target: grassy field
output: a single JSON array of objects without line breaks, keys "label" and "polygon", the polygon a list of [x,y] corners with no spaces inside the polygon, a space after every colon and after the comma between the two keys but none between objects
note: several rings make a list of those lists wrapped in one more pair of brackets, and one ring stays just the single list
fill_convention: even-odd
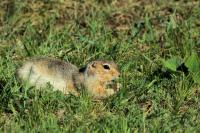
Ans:
[{"label": "grassy field", "polygon": [[[0,132],[39,132],[41,133],[46,132],[50,133],[61,132],[85,132],[127,133],[138,132],[189,132],[200,132],[200,63],[199,59],[200,51],[200,2],[196,0],[104,0],[1,0],[0,5]],[[120,80],[122,87],[118,94],[101,101],[93,101],[83,90],[80,97],[76,97],[71,95],[66,96],[59,92],[55,92],[48,88],[43,91],[37,91],[33,88],[26,86],[21,86],[17,81],[15,77],[15,69],[25,60],[31,57],[40,57],[42,56],[55,57],[75,64],[80,67],[95,59],[102,59],[113,60],[119,65],[122,75]]]}]

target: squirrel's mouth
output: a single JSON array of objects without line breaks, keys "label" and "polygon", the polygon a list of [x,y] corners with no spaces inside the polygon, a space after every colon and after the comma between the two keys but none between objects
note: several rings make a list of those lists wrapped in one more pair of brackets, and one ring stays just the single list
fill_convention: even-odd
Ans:
[{"label": "squirrel's mouth", "polygon": [[112,89],[116,92],[117,90],[118,92],[120,88],[120,84],[118,80],[119,79],[113,79],[113,80],[106,82],[106,88],[108,89]]}]

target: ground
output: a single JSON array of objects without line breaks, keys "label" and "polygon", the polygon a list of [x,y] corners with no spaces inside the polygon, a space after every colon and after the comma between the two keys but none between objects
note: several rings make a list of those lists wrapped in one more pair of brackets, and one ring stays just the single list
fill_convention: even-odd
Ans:
[{"label": "ground", "polygon": [[[199,75],[200,67],[199,59],[200,47],[200,2],[197,0],[155,0],[54,0],[1,0],[0,5],[0,119],[0,132],[92,132],[116,132],[120,133],[139,132],[200,132],[200,79]],[[102,101],[93,101],[83,90],[80,97],[76,97],[71,95],[66,96],[60,92],[54,92],[51,87],[44,88],[44,91],[38,91],[33,87],[26,86],[19,83],[15,76],[15,70],[25,60],[32,57],[40,57],[42,56],[55,57],[75,64],[80,67],[95,59],[102,59],[113,60],[118,64],[122,74],[120,81],[122,85],[121,89],[117,94]]]}]

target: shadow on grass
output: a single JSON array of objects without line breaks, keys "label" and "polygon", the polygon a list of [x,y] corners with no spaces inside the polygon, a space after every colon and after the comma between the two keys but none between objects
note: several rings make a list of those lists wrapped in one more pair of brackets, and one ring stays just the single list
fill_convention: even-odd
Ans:
[{"label": "shadow on grass", "polygon": [[12,112],[9,110],[7,110],[8,101],[7,96],[6,92],[5,94],[6,88],[5,90],[6,83],[7,82],[1,79],[0,80],[0,102],[3,104],[0,105],[0,109],[5,111],[6,112]]},{"label": "shadow on grass", "polygon": [[176,70],[177,71],[172,71],[165,69],[167,70],[162,70],[162,67],[159,68],[154,71],[153,72],[149,77],[151,78],[154,77],[159,77],[159,79],[165,79],[163,78],[170,79],[171,79],[173,74],[180,72],[184,73],[186,76],[189,74],[189,70],[188,69],[185,65],[184,63],[180,65]]},{"label": "shadow on grass", "polygon": [[2,80],[0,80],[0,93],[1,95],[4,89],[5,84],[6,86],[6,82]]}]

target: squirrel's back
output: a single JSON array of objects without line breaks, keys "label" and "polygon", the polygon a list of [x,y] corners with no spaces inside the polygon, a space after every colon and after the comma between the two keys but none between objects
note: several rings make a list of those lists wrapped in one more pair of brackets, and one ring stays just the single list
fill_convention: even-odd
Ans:
[{"label": "squirrel's back", "polygon": [[21,67],[17,69],[17,77],[22,81],[26,81],[31,85],[33,85],[37,87],[38,88],[44,87],[47,83],[50,83],[56,90],[60,90],[64,92],[68,93],[68,90],[65,88],[74,88],[73,83],[73,74],[79,73],[78,72],[78,68],[74,65],[70,63],[67,63],[61,60],[52,58],[34,58],[24,63]]}]

